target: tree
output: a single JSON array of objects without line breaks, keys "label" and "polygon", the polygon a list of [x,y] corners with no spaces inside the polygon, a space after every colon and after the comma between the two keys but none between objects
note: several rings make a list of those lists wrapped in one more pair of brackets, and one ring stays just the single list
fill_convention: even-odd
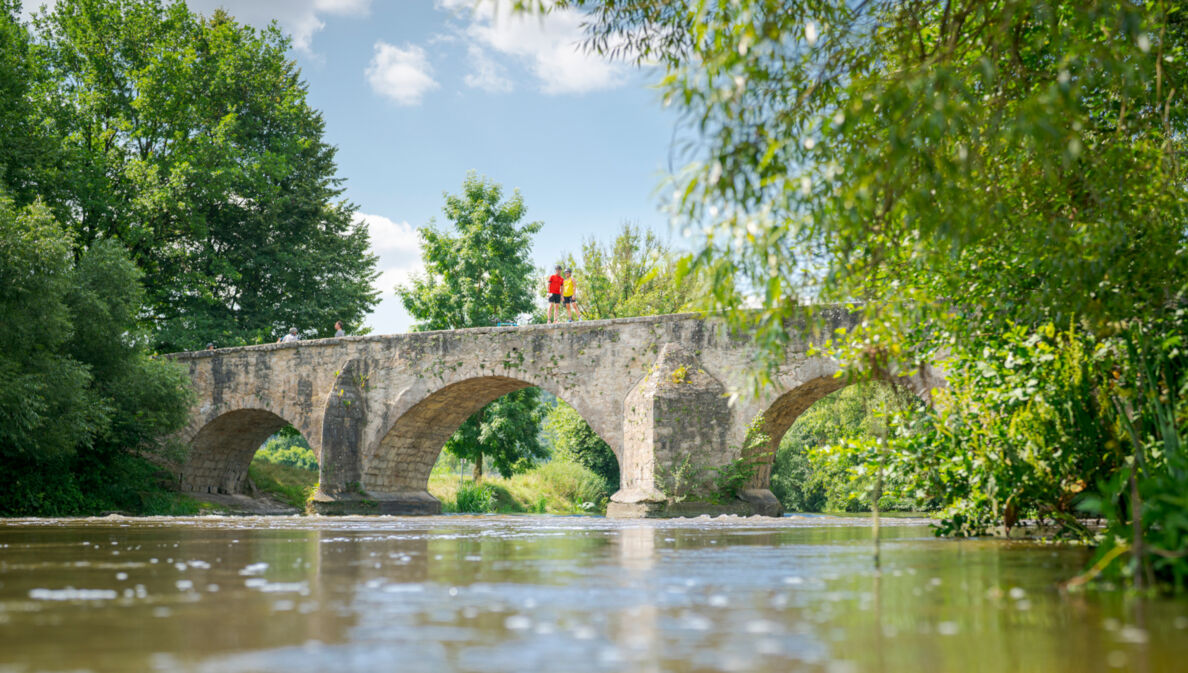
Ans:
[{"label": "tree", "polygon": [[445,194],[444,214],[452,222],[454,232],[438,229],[433,221],[419,230],[426,273],[414,276],[408,286],[398,286],[396,290],[408,312],[419,321],[414,330],[432,330],[493,325],[502,320],[513,319],[534,310],[535,271],[529,259],[532,238],[543,226],[539,221],[520,225],[526,211],[519,192],[502,201],[502,187],[471,172],[464,181],[462,193],[458,195]]},{"label": "tree", "polygon": [[[1183,197],[1188,106],[1176,104],[1188,84],[1188,10],[1179,4],[1010,0],[1005,2],[906,0],[858,2],[755,0],[727,3],[577,0],[592,11],[588,45],[597,50],[665,64],[664,99],[682,108],[699,141],[691,143],[694,165],[677,178],[674,214],[689,231],[703,232],[693,266],[711,276],[706,304],[751,329],[774,362],[791,336],[787,319],[803,313],[802,300],[850,301],[865,298],[869,339],[856,343],[858,352],[908,362],[928,355],[918,338],[921,325],[969,334],[1012,321],[1066,323],[1075,316],[1102,327],[1120,319],[1157,314],[1184,295],[1188,265],[1183,229],[1188,202]],[[738,311],[748,295],[763,307],[757,312]]]},{"label": "tree", "polygon": [[608,487],[612,493],[620,488],[620,471],[618,461],[612,450],[590,427],[574,408],[560,400],[548,413],[544,421],[545,433],[549,440],[555,457],[583,465],[606,480]]},{"label": "tree", "polygon": [[9,489],[0,503],[0,513],[53,515],[91,513],[110,508],[139,511],[141,478],[151,480],[152,467],[135,460],[136,453],[161,450],[160,439],[186,423],[191,400],[184,370],[174,364],[150,358],[145,352],[146,338],[135,326],[143,297],[139,272],[118,243],[98,240],[75,261],[73,236],[59,225],[45,206],[36,204],[17,211],[8,197],[0,197],[0,315],[4,315],[4,328],[0,332],[0,466],[9,476]]},{"label": "tree", "polygon": [[[483,326],[531,312],[534,306],[534,271],[529,259],[532,237],[542,226],[542,222],[520,223],[526,211],[518,191],[504,201],[502,186],[471,173],[465,178],[461,195],[446,194],[443,212],[452,224],[452,231],[437,228],[434,221],[419,229],[425,273],[415,275],[408,284],[395,287],[406,309],[417,321],[414,330],[431,330]],[[470,416],[446,444],[445,449],[458,457],[473,461],[476,481],[482,477],[484,457],[491,457],[498,472],[507,476],[548,453],[539,440],[541,415],[538,388],[527,388],[507,394]]]},{"label": "tree", "polygon": [[643,231],[636,225],[623,223],[620,232],[608,247],[592,238],[583,242],[580,261],[568,256],[567,266],[574,268],[580,284],[580,299],[584,319],[599,319],[675,313],[685,308],[693,296],[694,286],[689,277],[677,277],[678,256],[651,231]]},{"label": "tree", "polygon": [[52,175],[53,140],[37,122],[36,110],[32,100],[37,87],[40,70],[37,66],[28,30],[18,19],[19,4],[14,0],[0,0],[0,190],[5,190],[18,207],[27,205],[52,188],[47,183]]},{"label": "tree", "polygon": [[[704,305],[746,328],[767,357],[753,381],[762,387],[802,322],[805,301],[860,301],[864,321],[840,342],[817,338],[860,371],[885,371],[914,365],[946,350],[958,375],[934,415],[910,413],[891,442],[867,445],[881,470],[889,451],[909,476],[941,480],[956,509],[944,530],[960,532],[1029,516],[1055,516],[1075,532],[1074,509],[1091,506],[1111,524],[1095,573],[1120,558],[1138,588],[1159,578],[1183,591],[1188,563],[1179,553],[1188,534],[1183,518],[1163,505],[1188,488],[1188,456],[1181,439],[1188,406],[1182,338],[1188,295],[1188,199],[1184,198],[1188,136],[1188,9],[1182,3],[1051,0],[873,0],[865,2],[750,0],[729,3],[571,0],[592,10],[587,45],[598,51],[665,65],[664,100],[681,107],[694,129],[693,165],[675,179],[674,217],[691,232],[704,232],[688,268],[709,278]],[[1024,461],[1004,460],[1002,448],[1024,452]],[[931,452],[928,437],[945,437],[944,450]],[[760,310],[742,311],[751,298]]]},{"label": "tree", "polygon": [[50,80],[41,102],[41,123],[60,139],[63,170],[59,192],[41,194],[73,231],[79,251],[104,238],[121,241],[145,277],[148,324],[158,349],[194,349],[209,341],[229,345],[267,341],[294,325],[310,334],[330,336],[335,320],[357,324],[375,304],[375,257],[370,254],[366,228],[353,221],[354,206],[341,201],[341,179],[335,177],[334,148],[324,143],[322,117],[307,104],[305,86],[287,53],[289,42],[275,26],[261,31],[239,24],[219,10],[207,19],[191,13],[182,2],[165,5],[163,0],[63,0],[34,20],[35,48]]}]

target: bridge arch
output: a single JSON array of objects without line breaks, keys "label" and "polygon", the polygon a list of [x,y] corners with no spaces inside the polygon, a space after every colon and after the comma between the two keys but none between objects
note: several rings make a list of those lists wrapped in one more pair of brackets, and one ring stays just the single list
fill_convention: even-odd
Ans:
[{"label": "bridge arch", "polygon": [[213,417],[201,426],[190,441],[190,450],[181,474],[181,489],[188,492],[203,493],[235,494],[243,492],[252,458],[267,438],[292,423],[270,409],[246,407],[225,411]]},{"label": "bridge arch", "polygon": [[467,419],[486,405],[511,392],[533,387],[542,389],[571,404],[599,436],[610,445],[621,465],[621,453],[618,438],[609,432],[602,418],[605,414],[583,402],[580,398],[546,384],[498,374],[479,374],[459,377],[442,385],[405,390],[388,417],[393,419],[363,455],[362,487],[368,494],[379,498],[426,492],[430,473],[446,442]]},{"label": "bridge arch", "polygon": [[[800,416],[814,404],[829,395],[850,385],[861,382],[829,374],[808,379],[783,391],[763,409],[761,419],[757,429],[768,438],[764,445],[749,447],[751,454],[757,457],[758,468],[748,487],[770,489],[772,471],[776,454],[783,438]],[[923,374],[912,377],[880,376],[872,379],[910,393],[926,405],[931,402],[931,390],[927,388],[927,379]]]}]

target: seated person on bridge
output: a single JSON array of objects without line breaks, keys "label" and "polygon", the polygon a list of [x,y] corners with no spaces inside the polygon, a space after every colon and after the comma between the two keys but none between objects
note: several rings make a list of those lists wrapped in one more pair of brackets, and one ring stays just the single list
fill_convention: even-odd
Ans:
[{"label": "seated person on bridge", "polygon": [[300,340],[297,328],[292,327],[286,335],[282,338],[277,340],[279,342],[294,342]]}]

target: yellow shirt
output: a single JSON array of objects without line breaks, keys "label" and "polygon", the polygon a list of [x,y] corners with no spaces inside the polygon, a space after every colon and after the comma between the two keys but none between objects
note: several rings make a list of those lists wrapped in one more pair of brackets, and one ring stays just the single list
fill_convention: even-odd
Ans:
[{"label": "yellow shirt", "polygon": [[563,287],[563,293],[562,293],[564,297],[572,297],[574,294],[574,281],[571,277],[564,280]]}]

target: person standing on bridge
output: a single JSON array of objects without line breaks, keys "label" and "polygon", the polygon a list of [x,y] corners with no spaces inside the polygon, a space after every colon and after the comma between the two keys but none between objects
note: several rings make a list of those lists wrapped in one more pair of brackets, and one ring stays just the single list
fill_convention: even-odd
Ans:
[{"label": "person standing on bridge", "polygon": [[547,322],[551,324],[560,322],[561,304],[561,295],[564,282],[564,278],[561,276],[562,268],[560,264],[555,267],[555,273],[548,278],[547,285],[548,299]]},{"label": "person standing on bridge", "polygon": [[564,280],[562,290],[562,300],[570,322],[576,320],[580,320],[580,312],[576,303],[575,286],[572,269],[566,269],[564,273]]},{"label": "person standing on bridge", "polygon": [[342,325],[341,321],[336,321],[335,326],[335,332],[334,337],[341,337],[345,336],[345,332]]}]

